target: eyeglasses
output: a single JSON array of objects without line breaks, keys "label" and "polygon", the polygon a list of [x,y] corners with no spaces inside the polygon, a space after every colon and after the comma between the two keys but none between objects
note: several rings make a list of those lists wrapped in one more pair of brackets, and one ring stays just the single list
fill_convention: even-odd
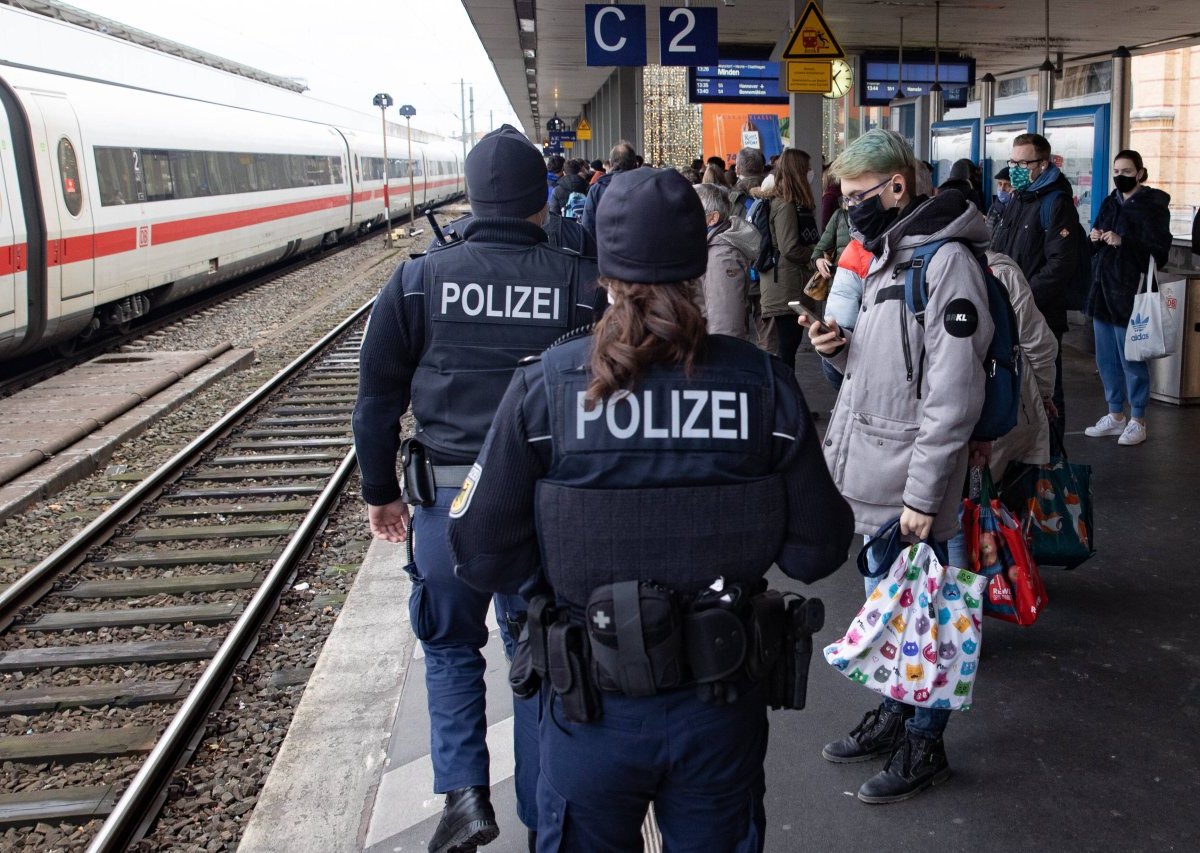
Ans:
[{"label": "eyeglasses", "polygon": [[1007,165],[1011,168],[1019,167],[1027,169],[1039,163],[1044,162],[1040,159],[1030,160],[1010,160],[1007,161]]},{"label": "eyeglasses", "polygon": [[840,203],[843,208],[848,208],[856,206],[860,204],[864,201],[873,193],[881,188],[893,179],[889,176],[879,183],[865,190],[840,197]]}]

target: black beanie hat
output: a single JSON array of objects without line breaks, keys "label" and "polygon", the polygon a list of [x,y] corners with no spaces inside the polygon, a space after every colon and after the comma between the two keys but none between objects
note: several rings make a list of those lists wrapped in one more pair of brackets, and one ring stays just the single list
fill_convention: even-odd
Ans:
[{"label": "black beanie hat", "polygon": [[1008,166],[1006,166],[995,174],[994,178],[997,180],[1010,181],[1010,171]]},{"label": "black beanie hat", "polygon": [[505,217],[526,218],[540,211],[547,202],[547,188],[545,164],[540,153],[526,137],[510,125],[505,124],[481,138],[467,155],[465,169],[468,192],[472,213],[478,217]]},{"label": "black beanie hat", "polygon": [[599,272],[603,276],[633,283],[674,283],[702,276],[707,268],[707,231],[702,203],[690,182],[675,170],[641,167],[634,170],[615,173],[597,208],[596,221]]}]

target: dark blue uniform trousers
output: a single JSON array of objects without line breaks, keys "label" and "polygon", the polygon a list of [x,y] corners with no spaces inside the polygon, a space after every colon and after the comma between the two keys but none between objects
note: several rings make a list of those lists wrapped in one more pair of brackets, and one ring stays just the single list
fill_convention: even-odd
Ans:
[{"label": "dark blue uniform trousers", "polygon": [[613,693],[602,693],[602,715],[593,723],[577,724],[564,720],[560,701],[544,689],[540,741],[541,776],[538,782],[538,853],[623,853],[642,849],[641,827],[649,804],[653,802],[666,853],[751,853],[764,850],[765,816],[762,804],[765,793],[764,759],[769,735],[763,686],[747,683],[739,701],[723,706],[701,700],[691,688],[636,699]]},{"label": "dark blue uniform trousers", "polygon": [[[438,488],[435,506],[415,508],[412,529],[415,564],[405,567],[413,582],[409,606],[413,628],[425,651],[428,706],[431,724],[431,758],[434,771],[434,792],[442,793],[466,786],[489,786],[489,756],[485,740],[487,726],[486,713],[485,662],[481,650],[487,641],[486,612],[492,597],[470,587],[455,576],[447,539],[449,505],[459,490],[455,488]],[[538,769],[538,699],[514,700],[515,774],[519,818],[529,828],[537,827],[536,792]],[[509,634],[506,620],[510,613],[523,613],[527,604],[517,596],[495,595],[494,602],[506,653],[511,656],[514,640]]]}]

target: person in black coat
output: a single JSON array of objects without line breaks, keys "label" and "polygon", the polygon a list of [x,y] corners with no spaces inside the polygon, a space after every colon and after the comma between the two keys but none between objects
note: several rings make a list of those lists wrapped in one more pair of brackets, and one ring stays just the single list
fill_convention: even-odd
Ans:
[{"label": "person in black coat", "polygon": [[581,159],[572,159],[565,162],[562,176],[558,180],[551,194],[549,201],[549,212],[553,215],[563,215],[565,209],[571,193],[577,192],[586,195],[589,189],[588,182],[581,176],[581,172],[586,168],[586,163]]},{"label": "person in black coat", "polygon": [[[1146,441],[1145,410],[1149,397],[1149,372],[1147,363],[1125,361],[1124,344],[1135,296],[1152,256],[1159,267],[1166,263],[1172,241],[1168,193],[1145,185],[1148,175],[1139,152],[1125,149],[1114,158],[1114,191],[1105,199],[1089,236],[1093,252],[1092,264],[1093,280],[1084,311],[1093,319],[1097,365],[1105,388],[1108,413],[1084,432],[1090,437],[1117,436],[1120,445],[1135,445]],[[1127,400],[1131,409],[1128,420],[1123,412]]]}]

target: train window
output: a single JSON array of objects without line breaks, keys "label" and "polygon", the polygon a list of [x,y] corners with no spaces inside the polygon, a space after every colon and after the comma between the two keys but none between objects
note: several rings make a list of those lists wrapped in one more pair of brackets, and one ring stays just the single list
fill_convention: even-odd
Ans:
[{"label": "train window", "polygon": [[146,191],[146,201],[158,201],[175,199],[175,190],[170,165],[170,152],[161,150],[142,150],[141,155],[142,168]]},{"label": "train window", "polygon": [[339,157],[330,157],[331,179],[331,183],[336,184],[340,184],[344,183],[342,164],[342,159]]},{"label": "train window", "polygon": [[211,195],[206,165],[203,153],[194,151],[166,151],[169,156],[171,177],[174,185],[174,198],[181,199]]},{"label": "train window", "polygon": [[82,209],[83,203],[83,189],[76,154],[70,141],[65,137],[60,140],[58,147],[58,159],[62,184],[62,191],[64,203],[71,216],[78,216]]},{"label": "train window", "polygon": [[94,151],[102,206],[119,205],[143,200],[139,193],[140,153],[128,148],[96,147]]},{"label": "train window", "polygon": [[305,169],[306,185],[313,186],[326,185],[330,183],[330,172],[329,157],[315,156],[305,156]]}]

